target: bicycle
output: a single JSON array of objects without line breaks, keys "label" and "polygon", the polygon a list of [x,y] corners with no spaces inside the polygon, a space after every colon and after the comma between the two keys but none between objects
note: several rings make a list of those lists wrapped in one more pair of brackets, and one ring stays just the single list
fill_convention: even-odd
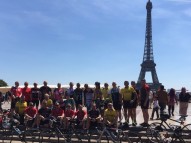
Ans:
[{"label": "bicycle", "polygon": [[24,133],[23,140],[24,138],[25,142],[30,141],[30,142],[34,142],[38,141],[39,143],[40,139],[40,130],[37,128],[33,128],[32,125],[34,119],[31,119],[25,118],[24,123],[25,127],[24,125]]},{"label": "bicycle", "polygon": [[3,112],[3,114],[1,118],[2,120],[1,126],[2,130],[2,135],[3,135],[2,139],[4,143],[4,139],[6,138],[6,139],[10,136],[11,136],[10,143],[12,142],[14,134],[15,136],[16,134],[19,138],[21,142],[26,142],[23,137],[24,137],[24,132],[19,129],[18,127],[20,123],[17,119],[18,117],[15,115],[17,114],[11,115],[11,113],[9,109],[7,110],[3,110],[2,114]]},{"label": "bicycle", "polygon": [[[101,143],[101,141],[105,141],[105,140],[109,143],[110,140],[115,143],[140,143],[142,142],[141,138],[137,133],[128,131],[129,132],[123,132],[123,130],[118,128],[113,128],[105,126],[103,123],[99,123],[101,124],[97,126],[99,127],[94,128],[97,130],[94,132],[90,133],[89,140],[87,141],[92,142],[96,140],[97,140],[97,143]],[[105,136],[105,138],[101,138],[104,136]]]},{"label": "bicycle", "polygon": [[[151,123],[148,127],[146,131],[147,135],[147,139],[148,138],[150,142],[155,143],[173,142],[178,140],[182,143],[186,143],[184,139],[183,134],[185,132],[182,132],[184,127],[180,127],[183,126],[184,122],[186,116],[181,115],[180,120],[180,121],[175,120],[170,118],[168,114],[162,113],[161,115],[160,113],[160,118],[161,122],[160,123],[158,122]],[[171,125],[166,122],[168,120],[170,120],[176,122],[181,124],[179,125]],[[185,129],[186,131],[186,128]]]},{"label": "bicycle", "polygon": [[41,138],[40,142],[42,143],[43,141],[43,136],[48,134],[48,139],[49,141],[51,137],[57,137],[57,142],[59,143],[60,141],[66,143],[70,143],[74,141],[71,139],[75,139],[72,137],[76,137],[75,140],[77,140],[77,141],[82,143],[83,142],[82,137],[84,140],[84,136],[88,136],[87,133],[83,133],[79,132],[75,129],[76,123],[75,119],[70,121],[68,129],[64,130],[62,127],[62,126],[58,120],[54,119],[50,119],[50,121],[52,125],[51,126],[53,127],[46,129],[41,129],[41,133],[40,134]]}]

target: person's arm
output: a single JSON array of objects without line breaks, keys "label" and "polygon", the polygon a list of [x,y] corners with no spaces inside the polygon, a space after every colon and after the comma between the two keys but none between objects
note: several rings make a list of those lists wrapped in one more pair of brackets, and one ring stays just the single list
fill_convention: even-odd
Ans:
[{"label": "person's arm", "polygon": [[74,110],[73,108],[74,111],[78,109],[76,109],[76,104],[73,98],[71,98],[73,103],[72,102],[73,106]]},{"label": "person's arm", "polygon": [[84,106],[85,105],[84,100],[84,94],[82,90],[82,106]]},{"label": "person's arm", "polygon": [[19,106],[17,101],[15,108],[15,113],[18,114],[19,112]]},{"label": "person's arm", "polygon": [[135,102],[135,101],[137,98],[137,94],[135,90],[133,88],[132,95],[131,103]]}]

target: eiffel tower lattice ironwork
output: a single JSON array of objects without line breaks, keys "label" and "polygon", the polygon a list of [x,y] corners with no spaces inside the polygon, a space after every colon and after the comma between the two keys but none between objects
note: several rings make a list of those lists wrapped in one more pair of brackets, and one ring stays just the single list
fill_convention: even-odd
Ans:
[{"label": "eiffel tower lattice ironwork", "polygon": [[145,78],[146,71],[147,72],[151,72],[151,74],[153,82],[149,84],[152,90],[153,89],[157,89],[160,84],[157,75],[155,67],[157,65],[154,62],[153,50],[152,37],[152,23],[151,14],[152,6],[152,2],[149,0],[147,3],[146,7],[147,11],[147,17],[146,26],[145,43],[144,50],[143,61],[141,65],[141,69],[140,74],[138,80],[138,86],[140,86],[141,82],[141,80]]}]

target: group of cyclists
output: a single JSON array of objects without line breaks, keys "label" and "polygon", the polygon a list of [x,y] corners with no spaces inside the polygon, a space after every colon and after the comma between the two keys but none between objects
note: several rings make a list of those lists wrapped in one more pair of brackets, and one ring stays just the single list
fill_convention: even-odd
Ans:
[{"label": "group of cyclists", "polygon": [[129,85],[129,81],[124,81],[124,88],[120,89],[115,82],[112,82],[111,89],[107,83],[105,83],[102,89],[99,82],[95,82],[95,88],[90,88],[87,83],[82,88],[79,82],[76,84],[76,88],[74,90],[74,84],[70,81],[68,90],[63,88],[59,82],[56,88],[52,90],[48,85],[46,81],[43,82],[43,86],[39,88],[37,83],[34,83],[32,88],[28,87],[28,82],[25,82],[23,88],[18,87],[20,82],[16,81],[15,84],[7,94],[9,99],[11,100],[11,114],[15,114],[19,116],[19,120],[20,124],[24,124],[27,122],[30,126],[39,128],[41,126],[52,127],[52,119],[56,120],[61,123],[66,130],[69,125],[71,120],[73,120],[84,129],[88,129],[92,126],[96,126],[100,121],[107,125],[116,127],[118,124],[122,124],[122,117],[124,122],[123,124],[128,126],[131,118],[133,127],[137,125],[136,114],[136,109],[139,104],[142,110],[144,122],[139,125],[144,126],[148,126],[149,114],[148,115],[149,103],[149,93],[150,89],[145,80],[141,80],[141,89],[136,89],[136,84],[133,80]]}]

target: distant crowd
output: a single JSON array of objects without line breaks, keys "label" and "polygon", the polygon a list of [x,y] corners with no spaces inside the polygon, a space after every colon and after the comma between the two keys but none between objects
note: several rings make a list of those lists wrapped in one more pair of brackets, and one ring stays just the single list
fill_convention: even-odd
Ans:
[{"label": "distant crowd", "polygon": [[[128,126],[131,119],[131,124],[136,127],[137,123],[137,117],[136,110],[137,106],[141,106],[142,111],[143,115],[143,123],[140,123],[141,126],[148,126],[149,116],[148,108],[152,108],[152,113],[150,116],[150,120],[153,120],[156,111],[156,119],[161,118],[159,113],[163,112],[168,107],[168,112],[169,116],[174,116],[174,108],[175,104],[179,104],[179,115],[187,115],[188,104],[191,97],[191,95],[187,92],[185,87],[182,88],[178,100],[175,93],[175,89],[171,88],[169,93],[165,92],[163,84],[159,87],[158,91],[151,91],[145,80],[141,80],[141,89],[136,89],[136,84],[133,80],[129,85],[129,81],[124,81],[124,88],[120,89],[114,81],[112,85],[111,89],[107,83],[104,84],[104,88],[101,88],[99,82],[95,82],[95,88],[90,88],[86,83],[82,89],[80,83],[76,83],[76,87],[74,90],[74,84],[70,81],[68,89],[63,89],[60,83],[57,84],[57,88],[52,90],[48,85],[46,81],[43,82],[43,86],[39,88],[37,83],[34,83],[34,87],[30,88],[28,86],[28,82],[24,82],[24,88],[19,88],[19,83],[20,82],[16,81],[14,86],[6,94],[4,98],[0,91],[0,102],[11,102],[11,113],[19,115],[19,120],[20,124],[24,124],[25,120],[30,120],[31,127],[47,126],[51,126],[50,119],[54,118],[60,122],[66,129],[70,121],[71,120],[75,119],[77,123],[81,125],[83,129],[89,128],[90,126],[95,125],[101,121],[109,126],[115,126],[119,123]],[[123,118],[125,122],[121,123]],[[2,107],[0,107],[0,108],[2,112]]]}]

